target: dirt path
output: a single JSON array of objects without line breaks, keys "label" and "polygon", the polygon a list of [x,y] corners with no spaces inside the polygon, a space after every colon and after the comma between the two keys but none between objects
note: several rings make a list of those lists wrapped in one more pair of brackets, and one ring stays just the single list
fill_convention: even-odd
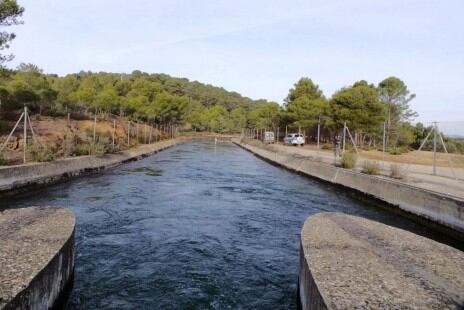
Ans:
[{"label": "dirt path", "polygon": [[[438,192],[458,197],[464,199],[464,156],[458,155],[453,155],[454,174],[450,168],[445,154],[438,154],[437,175],[433,175],[432,156],[432,152],[420,152],[420,154],[414,154],[414,152],[402,155],[393,155],[387,154],[382,162],[382,153],[377,151],[362,151],[360,155],[355,169],[361,172],[364,161],[374,160],[379,162],[380,168],[379,175],[383,177],[390,177],[391,171],[391,165],[397,165],[404,176],[401,181],[411,185]],[[287,146],[280,144],[267,145],[268,148],[277,152],[282,152],[306,157],[310,160],[320,161],[325,163],[334,164],[334,159],[333,151],[328,150],[318,150],[316,147],[310,146],[301,147]],[[260,142],[254,141],[251,143],[257,143],[262,145]],[[339,159],[337,159],[337,164],[339,163]]]}]

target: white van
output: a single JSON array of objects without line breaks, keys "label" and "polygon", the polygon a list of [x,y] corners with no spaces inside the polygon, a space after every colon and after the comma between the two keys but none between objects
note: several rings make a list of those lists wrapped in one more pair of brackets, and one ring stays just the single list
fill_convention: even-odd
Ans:
[{"label": "white van", "polygon": [[299,146],[303,146],[305,142],[305,140],[304,135],[296,133],[291,133],[293,134],[288,134],[284,139],[284,144]]},{"label": "white van", "polygon": [[265,131],[264,136],[263,142],[266,143],[275,143],[275,137],[274,132],[266,132]]}]

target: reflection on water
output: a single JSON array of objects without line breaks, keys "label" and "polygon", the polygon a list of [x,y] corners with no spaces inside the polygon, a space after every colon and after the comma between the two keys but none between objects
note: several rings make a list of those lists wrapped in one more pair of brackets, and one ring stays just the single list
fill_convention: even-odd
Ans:
[{"label": "reflection on water", "polygon": [[26,197],[2,202],[3,206],[16,207],[34,205],[66,206],[72,209],[77,217],[75,282],[70,309],[168,309],[191,308],[226,309],[231,308],[292,309],[296,307],[296,289],[299,253],[299,234],[306,217],[318,212],[335,211],[357,215],[427,233],[420,226],[362,202],[331,186],[304,178],[268,164],[229,143],[192,142],[178,146],[137,162],[133,162],[96,176],[82,178],[46,189]]}]

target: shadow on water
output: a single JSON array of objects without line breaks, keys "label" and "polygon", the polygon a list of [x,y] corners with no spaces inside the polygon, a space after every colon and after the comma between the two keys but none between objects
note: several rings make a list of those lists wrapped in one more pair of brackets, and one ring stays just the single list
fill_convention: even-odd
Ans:
[{"label": "shadow on water", "polygon": [[[0,207],[21,207],[34,205],[71,207],[77,218],[76,239],[76,263],[74,286],[69,305],[69,309],[177,309],[181,308],[236,309],[262,308],[277,309],[295,309],[296,303],[295,294],[298,274],[299,236],[303,224],[308,216],[321,212],[342,212],[364,217],[405,229],[448,243],[447,238],[430,230],[421,224],[387,211],[382,204],[330,185],[300,176],[269,164],[230,143],[214,143],[197,141],[180,145],[157,154],[90,177],[81,178],[12,199],[1,199]],[[461,249],[463,245],[453,244]]]}]

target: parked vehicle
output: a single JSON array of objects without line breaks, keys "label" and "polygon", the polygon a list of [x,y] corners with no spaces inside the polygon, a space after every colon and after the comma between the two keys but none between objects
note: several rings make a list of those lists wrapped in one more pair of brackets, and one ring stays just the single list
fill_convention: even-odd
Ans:
[{"label": "parked vehicle", "polygon": [[268,144],[275,143],[275,137],[274,132],[266,132],[265,131],[264,136],[263,142],[266,143],[270,143]]},{"label": "parked vehicle", "polygon": [[295,133],[291,133],[293,134],[288,134],[284,139],[284,144],[287,144],[297,146],[303,146],[305,142],[305,139],[303,135],[301,134]]}]

